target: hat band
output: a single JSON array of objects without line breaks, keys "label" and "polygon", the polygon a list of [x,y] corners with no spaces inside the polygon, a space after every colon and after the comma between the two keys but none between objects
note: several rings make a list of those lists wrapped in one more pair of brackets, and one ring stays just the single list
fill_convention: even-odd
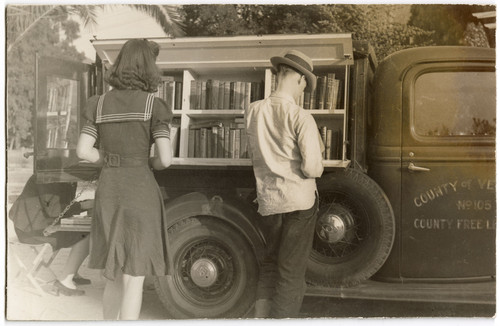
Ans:
[{"label": "hat band", "polygon": [[285,55],[285,58],[289,59],[300,65],[306,69],[310,71],[312,71],[312,69],[308,62],[304,60],[300,57],[289,53]]}]

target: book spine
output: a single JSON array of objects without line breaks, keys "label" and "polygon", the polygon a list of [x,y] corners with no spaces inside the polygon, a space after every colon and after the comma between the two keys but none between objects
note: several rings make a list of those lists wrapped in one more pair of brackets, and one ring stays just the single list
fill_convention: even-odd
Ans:
[{"label": "book spine", "polygon": [[234,153],[233,158],[238,159],[241,157],[241,129],[235,129],[234,132],[234,146],[233,144],[234,149]]},{"label": "book spine", "polygon": [[175,84],[175,102],[174,109],[177,110],[181,110],[182,108],[182,91],[183,83],[179,81],[176,81]]},{"label": "book spine", "polygon": [[317,102],[317,109],[321,110],[324,109],[325,105],[326,85],[326,76],[322,76],[318,77],[318,83]]},{"label": "book spine", "polygon": [[188,145],[188,158],[194,158],[195,156],[195,137],[196,137],[194,128],[189,130]]},{"label": "book spine", "polygon": [[217,157],[220,158],[224,158],[225,156],[225,131],[224,127],[221,126],[217,128]]},{"label": "book spine", "polygon": [[311,109],[310,104],[311,93],[310,91],[306,91],[305,93],[304,91],[304,103],[303,108],[307,110],[309,110]]},{"label": "book spine", "polygon": [[213,80],[212,83],[211,94],[212,92],[211,99],[211,109],[216,110],[218,109],[219,101],[219,81],[217,80]]},{"label": "book spine", "polygon": [[200,158],[201,156],[201,134],[200,129],[195,129],[195,148],[194,157],[196,158]]},{"label": "book spine", "polygon": [[318,87],[316,87],[316,89],[312,91],[311,90],[310,103],[310,109],[317,109],[316,102],[316,96]]},{"label": "book spine", "polygon": [[201,92],[200,109],[202,110],[206,110],[207,98],[207,83],[206,81],[202,81],[201,84]]},{"label": "book spine", "polygon": [[225,82],[224,85],[224,104],[223,109],[225,110],[229,110],[230,108],[230,104],[231,90],[230,88],[231,82]]},{"label": "book spine", "polygon": [[344,85],[342,80],[338,80],[338,85],[339,83],[338,90],[338,94],[337,98],[336,107],[337,110],[341,110],[343,109]]},{"label": "book spine", "polygon": [[219,81],[218,100],[218,108],[219,110],[223,110],[224,108],[224,98],[225,86],[225,82]]},{"label": "book spine", "polygon": [[230,92],[229,105],[229,109],[234,110],[235,108],[235,82],[230,82]]},{"label": "book spine", "polygon": [[243,158],[248,158],[248,147],[246,129],[244,128],[242,128],[240,134],[240,157]]},{"label": "book spine", "polygon": [[226,126],[225,128],[224,126],[224,158],[230,158],[230,128]]},{"label": "book spine", "polygon": [[234,84],[234,109],[236,110],[240,110],[241,108],[241,82],[237,81]]},{"label": "book spine", "polygon": [[197,82],[196,80],[192,80],[190,86],[190,109],[193,110],[197,109]]},{"label": "book spine", "polygon": [[210,157],[217,158],[218,156],[218,152],[219,148],[218,141],[219,136],[218,135],[218,128],[217,126],[213,126],[211,132],[211,138],[212,156]]},{"label": "book spine", "polygon": [[326,126],[322,126],[321,128],[320,126],[320,132],[321,138],[323,142],[323,144],[325,148],[325,153],[323,154],[323,158],[326,158],[326,154],[327,140],[327,128]]},{"label": "book spine", "polygon": [[245,99],[244,110],[248,110],[249,106],[251,102],[251,90],[252,84],[251,82],[247,82],[246,84],[245,91]]},{"label": "book spine", "polygon": [[206,102],[205,106],[207,110],[211,110],[212,108],[212,98],[213,94],[212,91],[212,87],[213,81],[210,79],[209,78],[206,82],[206,87],[205,91],[206,95]]},{"label": "book spine", "polygon": [[332,130],[330,129],[328,129],[326,133],[326,137],[325,152],[325,159],[327,160],[331,160],[332,158],[332,150],[331,152],[332,146]]},{"label": "book spine", "polygon": [[327,82],[325,100],[326,98],[325,109],[330,110],[334,109],[333,104],[333,98],[335,74],[333,73],[328,73],[327,76]]}]

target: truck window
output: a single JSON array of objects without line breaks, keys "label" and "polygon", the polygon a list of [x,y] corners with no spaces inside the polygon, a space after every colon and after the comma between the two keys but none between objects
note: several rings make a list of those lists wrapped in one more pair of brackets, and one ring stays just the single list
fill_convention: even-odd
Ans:
[{"label": "truck window", "polygon": [[494,137],[496,126],[496,109],[495,96],[496,92],[495,73],[487,71],[453,71],[449,72],[431,72],[420,75],[415,82],[413,119],[414,129],[417,135],[431,137],[467,136]]}]

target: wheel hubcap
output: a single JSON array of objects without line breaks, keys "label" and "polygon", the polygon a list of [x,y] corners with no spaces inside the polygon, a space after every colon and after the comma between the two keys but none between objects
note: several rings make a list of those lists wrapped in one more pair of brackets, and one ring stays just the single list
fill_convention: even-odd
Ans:
[{"label": "wheel hubcap", "polygon": [[199,287],[209,287],[214,284],[217,279],[218,275],[217,266],[210,260],[205,258],[201,258],[196,260],[191,267],[190,273],[192,281]]},{"label": "wheel hubcap", "polygon": [[353,220],[348,211],[340,206],[338,206],[332,211],[327,212],[320,216],[316,225],[316,232],[319,238],[324,242],[330,244],[336,243],[340,241],[346,237],[346,233],[349,228],[353,224]]}]

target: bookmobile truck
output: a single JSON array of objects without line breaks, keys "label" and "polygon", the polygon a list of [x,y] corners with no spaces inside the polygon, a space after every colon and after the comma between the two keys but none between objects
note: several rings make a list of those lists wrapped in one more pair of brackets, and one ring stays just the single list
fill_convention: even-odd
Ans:
[{"label": "bookmobile truck", "polygon": [[[174,318],[224,318],[245,316],[252,308],[262,253],[266,241],[256,222],[255,182],[250,159],[245,155],[244,130],[239,130],[239,143],[235,134],[249,100],[266,97],[271,93],[273,76],[269,58],[291,49],[302,51],[313,59],[315,75],[324,76],[314,99],[309,94],[302,102],[317,121],[327,144],[323,176],[317,180],[320,204],[315,236],[307,271],[308,295],[387,300],[495,304],[495,231],[496,225],[495,174],[495,49],[456,47],[431,47],[407,49],[391,55],[378,63],[367,42],[353,41],[350,34],[321,34],[175,38],[152,39],[162,47],[157,62],[165,78],[160,93],[172,104],[175,156],[172,167],[154,174],[164,194],[175,275],[154,279],[156,290],[168,314]],[[37,58],[35,169],[38,182],[84,181],[94,178],[99,169],[77,161],[75,149],[82,122],[80,111],[88,97],[109,89],[102,76],[116,58],[125,39],[92,40],[97,53],[96,63],[91,65],[43,57]],[[228,91],[229,87],[230,104],[225,103]]]}]

